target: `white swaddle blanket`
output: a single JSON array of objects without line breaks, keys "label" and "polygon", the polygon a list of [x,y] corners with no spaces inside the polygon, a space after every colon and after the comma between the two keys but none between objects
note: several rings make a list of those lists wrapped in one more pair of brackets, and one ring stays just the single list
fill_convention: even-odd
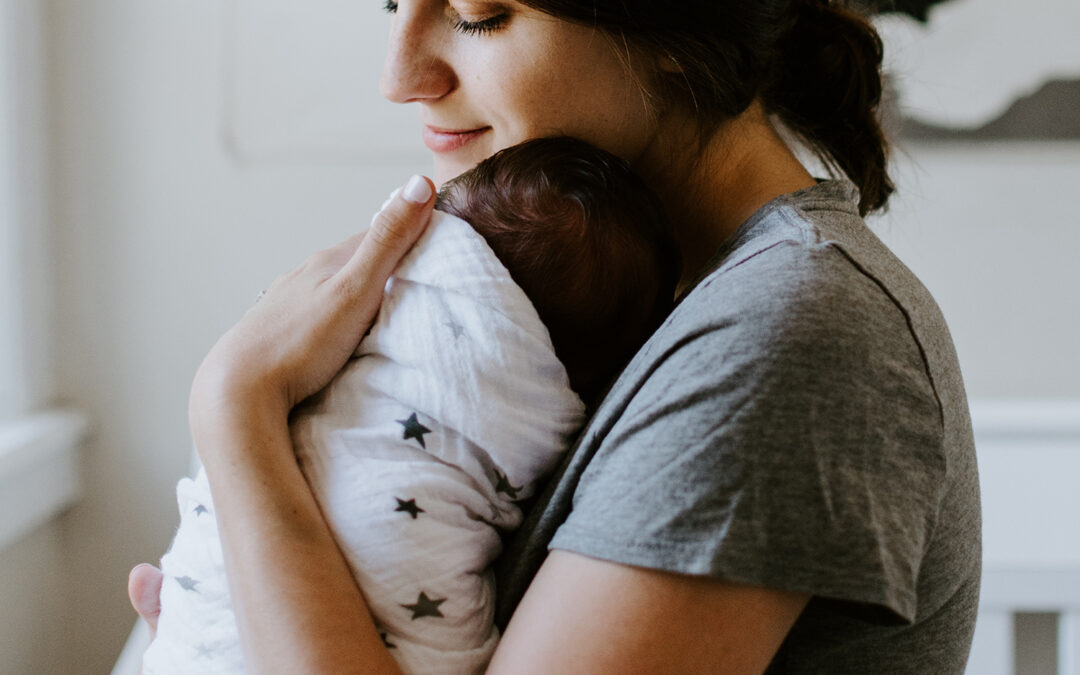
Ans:
[{"label": "white swaddle blanket", "polygon": [[[532,495],[537,480],[555,465],[584,420],[584,405],[569,387],[568,377],[533,306],[480,235],[462,220],[437,212],[430,226],[388,283],[382,309],[356,355],[326,389],[296,410],[290,424],[299,461],[390,650],[407,673],[467,673],[483,671],[499,637],[493,622],[493,577],[488,567],[501,550],[497,529],[515,528],[523,517],[515,502]],[[157,637],[143,658],[146,673],[239,673],[244,671],[206,476],[202,473],[177,485],[181,523],[172,546],[161,562],[165,576]]]}]

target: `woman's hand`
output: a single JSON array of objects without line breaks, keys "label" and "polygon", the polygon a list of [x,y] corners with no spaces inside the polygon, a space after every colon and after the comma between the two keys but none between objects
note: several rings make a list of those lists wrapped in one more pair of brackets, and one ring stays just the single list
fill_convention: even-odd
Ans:
[{"label": "woman's hand", "polygon": [[217,418],[222,408],[252,403],[276,408],[286,414],[296,404],[324,387],[346,362],[373,321],[382,299],[386,280],[429,222],[433,205],[434,188],[428,179],[416,175],[377,214],[369,230],[312,256],[298,268],[274,280],[257,303],[214,346],[196,373],[190,399],[192,428],[196,433],[203,420]]},{"label": "woman's hand", "polygon": [[[313,597],[325,592],[335,599],[333,606],[353,613],[339,620],[341,626],[365,625],[369,654],[389,661],[344,562],[293,459],[286,424],[292,406],[324,387],[343,366],[371,324],[382,300],[384,284],[430,221],[435,190],[429,179],[414,176],[378,213],[368,231],[312,256],[300,268],[277,278],[251,310],[220,339],[198,369],[190,398],[192,431],[212,483],[222,483],[218,514],[228,568],[251,555],[246,576],[254,580],[251,589],[236,587],[230,570],[230,585],[243,633],[255,633],[249,640],[258,643],[262,628],[243,630],[252,620],[244,605],[258,606],[268,600],[265,589],[282,585],[257,581],[280,573],[298,587],[298,599],[285,608],[302,612],[307,604],[304,589]],[[128,598],[155,635],[159,611],[162,571],[143,563],[130,572]],[[316,646],[297,631],[288,610],[266,614],[281,617],[285,636],[294,636],[301,652],[304,646]],[[334,635],[318,628],[319,621],[309,621],[315,636]],[[265,465],[253,467],[252,451],[261,452]],[[293,533],[302,532],[302,545],[290,550]],[[271,644],[284,644],[285,640],[269,638]],[[306,572],[315,578],[306,581],[300,578]],[[354,603],[342,599],[355,593]],[[265,545],[274,555],[258,550]]]}]

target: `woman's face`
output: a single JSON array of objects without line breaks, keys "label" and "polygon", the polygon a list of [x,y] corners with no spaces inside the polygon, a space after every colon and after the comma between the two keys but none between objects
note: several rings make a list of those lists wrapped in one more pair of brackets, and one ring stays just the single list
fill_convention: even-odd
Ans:
[{"label": "woman's face", "polygon": [[501,149],[532,138],[566,134],[586,140],[635,164],[642,161],[655,140],[658,126],[646,103],[640,84],[619,59],[609,38],[598,30],[557,19],[513,1],[445,0],[402,0],[386,3],[393,14],[389,49],[381,79],[382,95],[397,103],[419,102],[424,143],[435,153],[435,182],[442,184]]}]

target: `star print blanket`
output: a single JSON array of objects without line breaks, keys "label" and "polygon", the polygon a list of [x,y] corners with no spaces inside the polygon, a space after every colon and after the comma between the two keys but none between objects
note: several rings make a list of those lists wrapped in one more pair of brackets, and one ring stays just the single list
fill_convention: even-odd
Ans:
[{"label": "star print blanket", "polygon": [[[499,637],[493,623],[493,579],[488,567],[501,550],[498,530],[515,528],[523,517],[515,502],[531,495],[538,479],[553,467],[584,420],[584,405],[569,387],[568,378],[530,301],[480,236],[462,220],[437,212],[426,232],[389,281],[380,315],[352,359],[327,388],[295,411],[290,425],[299,462],[351,567],[388,648],[408,673],[467,673],[483,671]],[[212,501],[204,473],[177,486],[181,523],[171,549],[161,561],[165,575],[158,635],[144,657],[145,673],[242,673],[244,669],[225,578]]]}]

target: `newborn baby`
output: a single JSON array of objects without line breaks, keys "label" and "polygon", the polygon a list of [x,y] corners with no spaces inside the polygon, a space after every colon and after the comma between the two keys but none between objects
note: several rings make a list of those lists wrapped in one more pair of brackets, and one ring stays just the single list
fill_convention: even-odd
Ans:
[{"label": "newborn baby", "polygon": [[[516,502],[533,495],[539,480],[554,468],[610,382],[670,311],[680,265],[659,200],[621,160],[580,141],[558,138],[531,141],[502,151],[442,187],[431,224],[388,282],[382,309],[353,358],[325,389],[296,408],[289,423],[298,460],[390,650],[406,672],[482,672],[497,644],[490,565],[500,551],[499,531],[517,527],[523,516]],[[178,484],[181,525],[161,567],[165,575],[157,637],[144,656],[145,673],[242,673],[244,668],[206,476]]]}]

